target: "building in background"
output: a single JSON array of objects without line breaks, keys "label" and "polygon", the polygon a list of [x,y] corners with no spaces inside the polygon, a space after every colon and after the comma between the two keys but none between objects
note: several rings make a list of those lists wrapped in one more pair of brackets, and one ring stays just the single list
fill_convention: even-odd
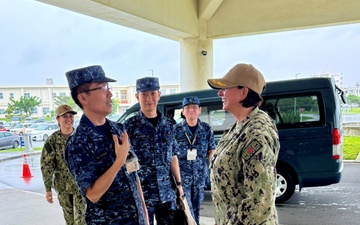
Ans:
[{"label": "building in background", "polygon": [[344,91],[346,95],[353,95],[360,96],[360,83],[358,82],[352,87],[344,88]]},{"label": "building in background", "polygon": [[345,93],[346,97],[348,95],[353,95],[360,96],[360,83],[358,82],[351,87],[343,87],[343,74],[336,74],[325,73],[321,74],[312,76],[315,77],[329,77],[334,78],[336,85],[342,89]]},{"label": "building in background", "polygon": [[[5,118],[5,110],[7,109],[10,99],[19,100],[22,96],[26,97],[30,97],[37,96],[43,102],[33,110],[31,117],[36,118],[50,116],[52,111],[56,109],[57,105],[55,105],[54,100],[57,96],[67,96],[71,97],[70,92],[68,86],[61,86],[53,85],[52,80],[47,80],[47,85],[41,86],[4,86],[0,87],[0,120]],[[112,95],[113,93],[113,99],[117,99],[119,103],[116,114],[122,115],[127,109],[137,102],[135,95],[135,85],[130,85],[128,86],[113,86]],[[176,93],[180,91],[180,84],[161,84],[161,91],[162,95]]]},{"label": "building in background", "polygon": [[334,79],[337,86],[341,88],[342,88],[343,84],[343,76],[342,72],[341,74],[339,74],[323,73],[321,74],[316,74],[312,76],[315,77],[319,77],[332,78]]}]

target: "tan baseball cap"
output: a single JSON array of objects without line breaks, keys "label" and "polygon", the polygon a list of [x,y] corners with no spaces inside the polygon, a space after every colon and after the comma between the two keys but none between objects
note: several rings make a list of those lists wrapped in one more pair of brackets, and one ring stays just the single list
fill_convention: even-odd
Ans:
[{"label": "tan baseball cap", "polygon": [[74,115],[78,113],[76,112],[68,105],[60,105],[56,110],[56,116],[61,116],[65,114],[66,113],[72,113]]},{"label": "tan baseball cap", "polygon": [[254,67],[250,64],[236,64],[223,78],[215,79],[208,79],[207,81],[210,87],[214,89],[218,89],[235,87],[240,86],[246,87],[254,91],[260,95],[265,88],[266,84],[263,75]]}]

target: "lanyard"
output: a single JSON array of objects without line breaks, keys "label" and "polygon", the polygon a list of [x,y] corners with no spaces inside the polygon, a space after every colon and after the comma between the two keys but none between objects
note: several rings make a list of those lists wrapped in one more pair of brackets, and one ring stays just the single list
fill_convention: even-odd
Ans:
[{"label": "lanyard", "polygon": [[192,146],[194,143],[196,139],[196,133],[193,140],[192,143],[189,138],[187,133],[185,132],[184,132],[190,145]]}]

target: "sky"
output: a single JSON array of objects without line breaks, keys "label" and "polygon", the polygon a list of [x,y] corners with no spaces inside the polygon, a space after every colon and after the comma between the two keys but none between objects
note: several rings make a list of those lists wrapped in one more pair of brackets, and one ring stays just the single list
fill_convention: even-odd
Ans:
[{"label": "sky", "polygon": [[[160,78],[160,83],[169,84],[180,84],[180,43],[178,42],[94,18],[56,7],[32,0],[0,0],[0,68],[1,86],[24,85],[46,85],[46,79],[53,79],[54,85],[67,85],[64,73],[70,70],[91,65],[101,65],[107,76],[119,80],[115,85],[133,85],[138,78],[153,75]],[[213,44],[213,74],[214,78],[221,77],[232,67],[238,63],[251,63],[262,72],[266,81],[309,77],[313,75],[326,73],[333,74],[343,74],[343,87],[353,87],[358,81],[360,85],[360,68],[359,64],[360,54],[360,23],[354,24],[255,35],[221,39],[214,39]]]}]

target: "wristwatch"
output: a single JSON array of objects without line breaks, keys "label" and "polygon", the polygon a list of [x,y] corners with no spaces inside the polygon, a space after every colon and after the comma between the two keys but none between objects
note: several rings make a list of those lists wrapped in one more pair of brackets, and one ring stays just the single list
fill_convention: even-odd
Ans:
[{"label": "wristwatch", "polygon": [[177,180],[176,184],[177,186],[181,186],[182,184],[181,180],[179,183]]}]

